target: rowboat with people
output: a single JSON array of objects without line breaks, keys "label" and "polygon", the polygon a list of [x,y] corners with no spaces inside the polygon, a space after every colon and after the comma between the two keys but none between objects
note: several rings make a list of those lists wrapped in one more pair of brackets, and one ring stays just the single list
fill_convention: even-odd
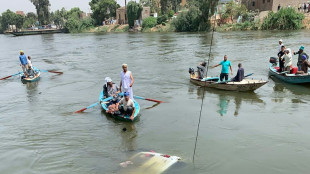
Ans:
[{"label": "rowboat with people", "polygon": [[310,75],[308,70],[308,73],[298,73],[301,71],[298,71],[298,67],[295,67],[291,66],[290,71],[284,71],[280,72],[280,69],[278,61],[276,57],[270,57],[269,63],[269,75],[270,77],[274,77],[288,83],[297,84],[299,84],[310,83]]},{"label": "rowboat with people", "polygon": [[[129,118],[132,116],[127,114],[121,113],[118,111],[114,113],[106,113],[116,119],[123,121],[133,122],[133,121],[137,120],[139,115],[140,109],[140,107],[137,101],[135,100],[133,100],[135,107],[135,111],[133,115],[133,119]],[[112,96],[107,98],[104,98],[104,95],[103,90],[100,94],[99,98],[99,102],[103,110],[106,112],[108,111],[109,104],[113,98]],[[121,93],[120,95],[122,95]]]},{"label": "rowboat with people", "polygon": [[22,83],[29,83],[38,81],[40,78],[40,71],[37,69],[34,70],[35,72],[33,76],[29,76],[27,77],[23,74],[25,73],[20,72],[22,73],[20,74]]},{"label": "rowboat with people", "polygon": [[208,77],[201,79],[196,78],[194,77],[190,77],[190,81],[195,84],[201,86],[223,90],[232,91],[238,91],[242,92],[247,91],[253,91],[261,87],[267,83],[268,81],[261,80],[247,79],[246,78],[239,82],[229,81],[231,80],[225,81],[220,81],[220,78],[218,77]]}]

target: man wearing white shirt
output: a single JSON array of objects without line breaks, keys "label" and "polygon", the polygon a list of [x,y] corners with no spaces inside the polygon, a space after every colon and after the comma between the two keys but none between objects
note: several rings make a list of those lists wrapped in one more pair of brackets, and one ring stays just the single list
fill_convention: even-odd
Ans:
[{"label": "man wearing white shirt", "polygon": [[277,52],[280,52],[283,45],[283,42],[281,38],[279,41],[279,48]]}]

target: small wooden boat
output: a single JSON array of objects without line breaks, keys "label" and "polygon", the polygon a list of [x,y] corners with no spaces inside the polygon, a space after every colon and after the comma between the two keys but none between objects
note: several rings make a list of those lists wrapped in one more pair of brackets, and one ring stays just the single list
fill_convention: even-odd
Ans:
[{"label": "small wooden boat", "polygon": [[310,75],[309,73],[305,74],[295,74],[297,70],[297,67],[293,67],[292,71],[289,73],[281,72],[283,73],[278,72],[279,68],[277,65],[278,64],[274,64],[270,63],[269,70],[269,76],[278,78],[279,79],[285,82],[290,83],[297,84],[310,83]]},{"label": "small wooden boat", "polygon": [[48,34],[61,33],[64,31],[60,29],[41,29],[37,30],[27,30],[15,32],[10,33],[16,36],[19,36],[34,35]]},{"label": "small wooden boat", "polygon": [[[133,120],[130,119],[130,115],[118,114],[110,114],[109,112],[109,116],[110,115],[116,119],[123,121],[127,121],[131,122],[137,120],[138,116],[139,116],[140,108],[139,104],[134,99],[135,108],[135,112],[133,116]],[[108,110],[108,105],[107,105],[113,98],[114,97],[105,98],[104,100],[103,95],[103,91],[102,91],[99,97],[99,101],[101,105],[103,110],[106,111]]]},{"label": "small wooden boat", "polygon": [[140,152],[133,156],[127,161],[119,164],[122,168],[119,173],[122,174],[144,174],[148,173],[153,174],[159,174],[165,172],[170,168],[181,160],[181,158],[177,156],[174,156],[166,155],[154,152]]},{"label": "small wooden boat", "polygon": [[40,71],[36,71],[35,75],[34,76],[30,76],[26,78],[22,72],[21,76],[21,79],[22,83],[29,83],[38,81],[40,78]]},{"label": "small wooden boat", "polygon": [[200,86],[204,86],[206,87],[219,89],[223,90],[234,91],[253,91],[259,88],[267,83],[268,81],[261,80],[245,79],[239,82],[233,82],[228,80],[227,82],[221,82],[219,78],[220,77],[209,77],[202,79],[198,79],[192,76],[191,75],[190,81],[195,84]]}]

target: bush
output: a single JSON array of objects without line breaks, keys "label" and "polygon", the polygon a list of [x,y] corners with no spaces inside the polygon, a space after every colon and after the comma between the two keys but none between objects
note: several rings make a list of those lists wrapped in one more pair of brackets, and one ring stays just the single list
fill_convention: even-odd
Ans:
[{"label": "bush", "polygon": [[190,8],[188,12],[183,12],[178,14],[177,18],[172,21],[173,26],[174,25],[177,32],[195,32],[199,30],[200,18],[199,11],[195,8]]},{"label": "bush", "polygon": [[166,15],[161,15],[163,16],[159,16],[157,19],[157,24],[162,24],[162,23],[167,21],[168,20],[168,16]]},{"label": "bush", "polygon": [[174,10],[170,10],[169,14],[168,15],[169,18],[173,17],[175,13]]},{"label": "bush", "polygon": [[292,30],[301,29],[302,25],[302,20],[304,19],[304,15],[295,11],[293,8],[282,8],[281,10],[276,13],[272,12],[270,12],[266,18],[265,18],[261,28],[264,30],[272,30],[276,29],[281,30]]},{"label": "bush", "polygon": [[148,17],[143,20],[142,26],[143,30],[145,28],[150,28],[154,27],[157,23],[157,19],[153,17],[149,16],[151,17]]}]

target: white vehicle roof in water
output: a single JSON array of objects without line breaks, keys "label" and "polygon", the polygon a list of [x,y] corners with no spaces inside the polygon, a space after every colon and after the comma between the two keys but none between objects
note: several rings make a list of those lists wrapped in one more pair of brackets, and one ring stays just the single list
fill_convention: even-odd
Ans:
[{"label": "white vehicle roof in water", "polygon": [[170,167],[182,159],[180,157],[167,155],[162,154],[153,152],[141,152],[133,156],[127,161],[120,164],[123,167],[119,173],[122,174],[159,174],[165,171]]}]

